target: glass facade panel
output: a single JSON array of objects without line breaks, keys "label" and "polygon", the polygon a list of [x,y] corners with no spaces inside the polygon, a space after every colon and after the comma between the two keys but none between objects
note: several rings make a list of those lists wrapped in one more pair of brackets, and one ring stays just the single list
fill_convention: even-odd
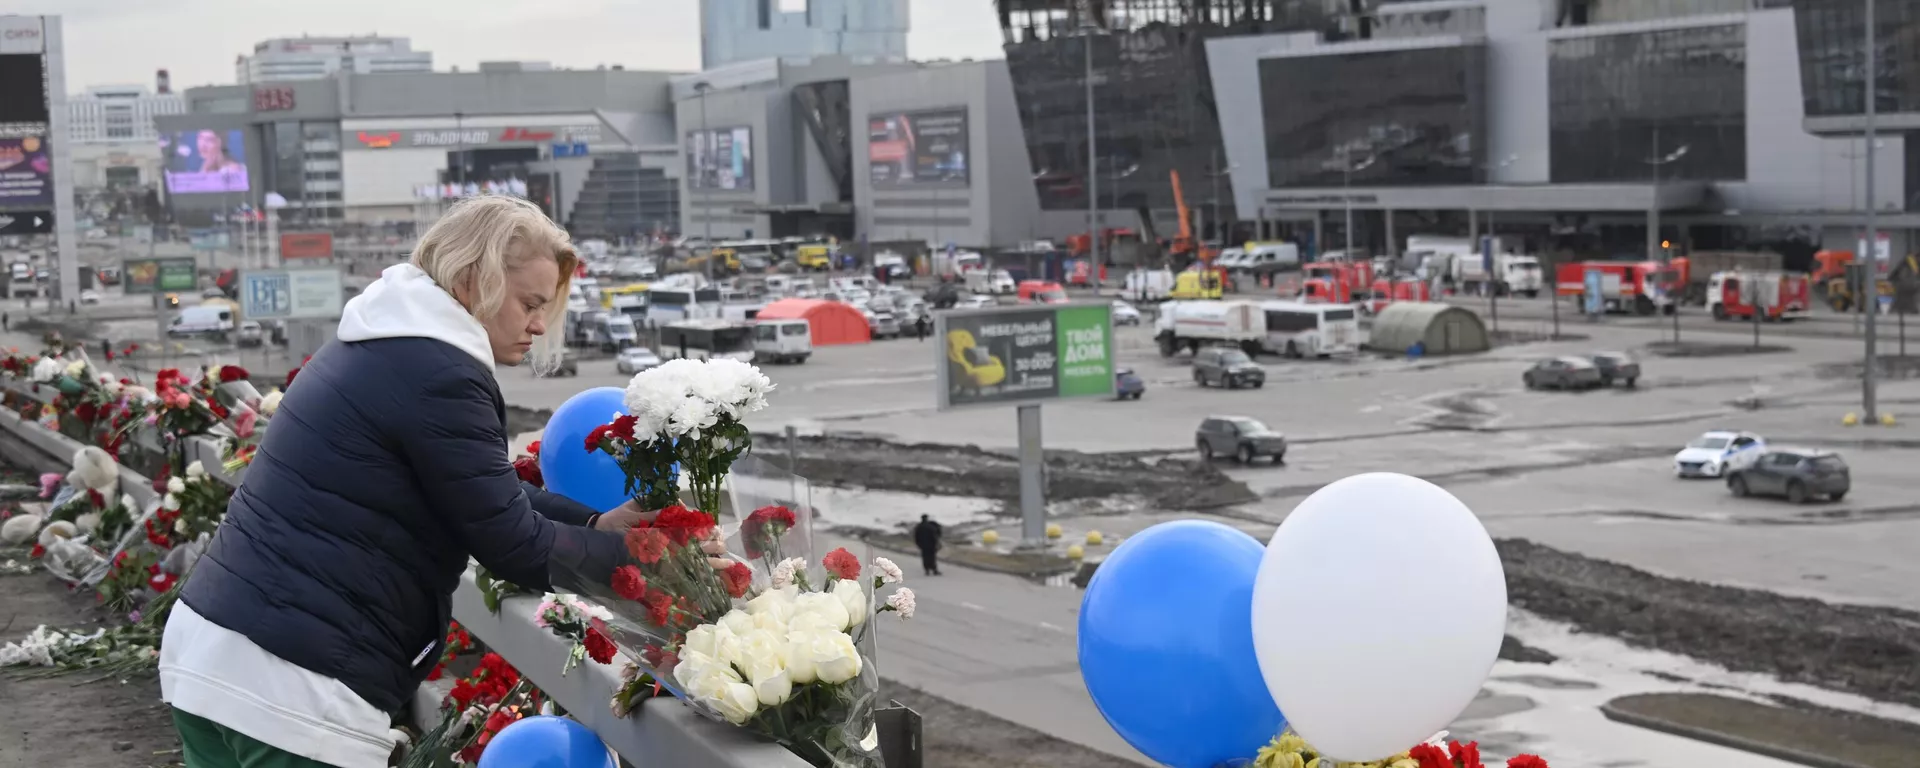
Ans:
[{"label": "glass facade panel", "polygon": [[[1087,51],[1091,44],[1099,196],[1102,209],[1170,211],[1175,205],[1169,171],[1181,173],[1189,202],[1205,204],[1214,182],[1228,186],[1218,115],[1204,47],[1209,38],[1300,31],[1339,32],[1326,3],[1305,3],[1294,0],[1112,0],[1089,4],[1079,0],[996,0],[997,11],[1007,43],[1004,47],[1043,209],[1078,210],[1088,206]],[[1230,204],[1221,206],[1223,218],[1233,219]]]},{"label": "glass facade panel", "polygon": [[1475,183],[1484,177],[1483,141],[1486,110],[1484,45],[1272,58],[1259,62],[1270,181],[1273,187],[1323,187],[1353,185],[1439,185]]},{"label": "glass facade panel", "polygon": [[1671,181],[1736,181],[1746,176],[1746,42],[1744,25],[1723,25],[1553,40],[1549,52],[1551,178],[1554,183]]},{"label": "glass facade panel", "polygon": [[[1806,114],[1811,117],[1847,116],[1865,113],[1865,2],[1854,0],[1772,0],[1775,5],[1791,5],[1794,9],[1802,72]],[[1883,113],[1920,112],[1920,2],[1878,2],[1876,6],[1877,110]]]}]

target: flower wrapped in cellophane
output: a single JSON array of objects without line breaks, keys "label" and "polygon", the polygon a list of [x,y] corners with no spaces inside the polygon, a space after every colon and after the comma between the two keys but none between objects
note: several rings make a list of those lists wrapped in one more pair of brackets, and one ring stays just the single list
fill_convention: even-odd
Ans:
[{"label": "flower wrapped in cellophane", "polygon": [[809,486],[786,469],[746,455],[752,438],[741,418],[764,407],[772,384],[751,365],[721,361],[677,361],[637,375],[627,389],[627,411],[588,436],[588,448],[609,453],[627,476],[627,493],[656,513],[626,534],[628,562],[615,569],[603,588],[581,594],[606,606],[611,616],[591,620],[591,632],[609,638],[633,660],[622,673],[628,684],[610,702],[615,714],[630,714],[643,699],[665,693],[678,697],[706,715],[754,730],[783,744],[814,766],[879,766],[873,716],[878,684],[873,662],[872,620],[880,612],[911,616],[913,595],[905,589],[876,601],[875,588],[899,582],[899,569],[881,558],[868,574],[862,559],[841,548],[821,559],[825,570],[810,575]]}]

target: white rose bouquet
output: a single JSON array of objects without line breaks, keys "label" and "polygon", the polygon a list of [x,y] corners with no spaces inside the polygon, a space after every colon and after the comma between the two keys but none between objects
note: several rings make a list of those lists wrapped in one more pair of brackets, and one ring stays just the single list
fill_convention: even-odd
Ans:
[{"label": "white rose bouquet", "polygon": [[870,653],[861,651],[874,616],[890,612],[907,619],[914,611],[912,591],[899,587],[881,603],[874,600],[874,590],[901,581],[900,569],[885,558],[876,558],[870,573],[846,549],[836,549],[823,560],[825,571],[819,590],[813,588],[803,559],[791,558],[778,563],[766,588],[717,621],[692,628],[675,650],[669,686],[704,712],[772,738],[815,766],[880,766],[873,716],[878,684]]},{"label": "white rose bouquet", "polygon": [[627,492],[655,509],[671,505],[677,495],[676,463],[686,474],[695,506],[718,521],[723,485],[732,462],[751,449],[751,432],[740,419],[765,408],[774,384],[754,366],[729,359],[706,360],[677,359],[635,375],[625,390],[627,413],[594,430],[587,439],[587,450],[601,450],[613,456],[627,476]]}]

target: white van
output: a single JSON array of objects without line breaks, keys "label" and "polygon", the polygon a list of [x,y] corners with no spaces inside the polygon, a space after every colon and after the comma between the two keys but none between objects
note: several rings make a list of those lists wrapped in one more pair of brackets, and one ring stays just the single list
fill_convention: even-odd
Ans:
[{"label": "white van", "polygon": [[1264,347],[1271,352],[1294,358],[1309,356],[1323,357],[1357,353],[1360,333],[1357,311],[1349,305],[1287,301],[1268,301],[1260,304],[1265,313],[1266,333]]},{"label": "white van", "polygon": [[204,334],[223,334],[232,331],[236,328],[235,314],[230,307],[218,305],[203,305],[183,309],[173,320],[166,331],[170,337],[180,337]]},{"label": "white van", "polygon": [[804,363],[812,352],[810,323],[804,319],[759,320],[755,326],[753,339],[754,357],[755,362],[768,361],[776,363]]}]

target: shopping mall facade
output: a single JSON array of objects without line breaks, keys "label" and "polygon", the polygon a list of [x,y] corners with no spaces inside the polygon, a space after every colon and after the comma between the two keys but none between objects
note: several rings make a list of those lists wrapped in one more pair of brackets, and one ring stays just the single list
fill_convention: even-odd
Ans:
[{"label": "shopping mall facade", "polygon": [[[1469,235],[1493,228],[1539,248],[1631,255],[1656,251],[1664,239],[1698,249],[1796,242],[1852,248],[1866,207],[1861,2],[1850,0],[1440,0],[1351,4],[1345,0],[1111,0],[1090,5],[1076,0],[999,0],[1006,55],[1041,206],[1048,211],[1085,211],[1092,176],[1109,226],[1132,226],[1146,212],[1164,235],[1175,223],[1171,172],[1178,172],[1198,226],[1206,235],[1290,237],[1334,250],[1345,245],[1350,215],[1354,247],[1387,253],[1414,233]],[[1874,202],[1898,252],[1914,248],[1907,232],[1920,227],[1920,156],[1907,155],[1907,138],[1920,122],[1920,2],[1882,2],[1878,21],[1880,138],[1874,143]],[[1092,70],[1095,149],[1089,173],[1086,83]]]},{"label": "shopping mall facade", "polygon": [[[278,207],[284,225],[314,228],[408,228],[433,218],[460,194],[488,190],[531,198],[582,237],[619,237],[677,229],[679,162],[667,73],[616,70],[549,70],[485,64],[479,72],[347,74],[318,79],[188,89],[188,113],[155,119],[168,150],[166,175],[169,203],[178,224],[204,227],[217,215],[243,205],[259,208]],[[204,153],[223,147],[245,170],[208,178]]]}]

